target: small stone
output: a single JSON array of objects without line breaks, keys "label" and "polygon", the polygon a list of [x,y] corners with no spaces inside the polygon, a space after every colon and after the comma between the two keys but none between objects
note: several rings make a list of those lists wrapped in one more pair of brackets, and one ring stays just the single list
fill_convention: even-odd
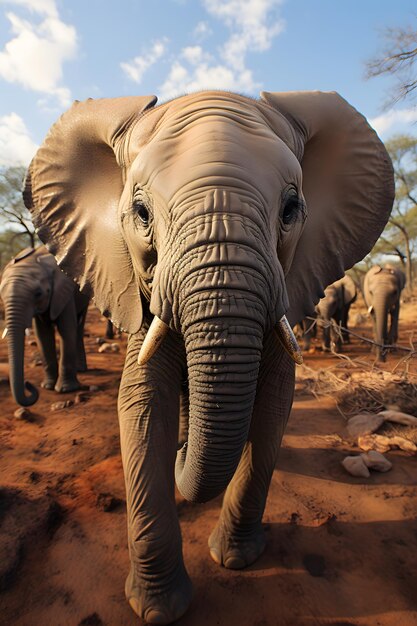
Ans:
[{"label": "small stone", "polygon": [[111,352],[112,350],[111,344],[107,343],[102,343],[99,348],[98,351],[100,353],[104,353]]},{"label": "small stone", "polygon": [[74,403],[77,404],[81,403],[86,402],[89,398],[88,394],[84,393],[81,392],[76,394],[74,399]]},{"label": "small stone", "polygon": [[96,385],[90,385],[89,387],[89,391],[91,392],[95,392],[100,391],[100,387]]},{"label": "small stone", "polygon": [[347,456],[342,462],[343,466],[350,475],[357,477],[363,477],[367,478],[371,475],[369,471],[362,456]]},{"label": "small stone", "polygon": [[364,414],[359,414],[349,419],[347,425],[347,429],[351,437],[355,439],[360,436],[361,436],[373,433],[378,430],[385,420],[383,416],[372,414],[362,413]]},{"label": "small stone", "polygon": [[31,482],[36,483],[40,481],[41,475],[39,472],[33,471],[29,474],[29,478]]},{"label": "small stone", "polygon": [[94,613],[89,615],[83,619],[78,623],[78,626],[103,626],[103,623],[101,619],[97,613]]},{"label": "small stone", "polygon": [[392,467],[392,463],[387,459],[380,452],[373,450],[368,451],[370,452],[364,453],[360,455],[364,461],[366,466],[371,469],[381,472],[385,472],[389,471]]},{"label": "small stone", "polygon": [[111,351],[117,353],[120,351],[120,346],[116,343],[112,343],[111,346]]},{"label": "small stone", "polygon": [[105,512],[109,512],[113,511],[121,505],[123,501],[119,498],[107,493],[100,493],[97,497],[96,505],[100,509]]},{"label": "small stone", "polygon": [[14,413],[14,417],[25,421],[32,421],[32,416],[29,410],[23,407],[19,407],[21,408],[16,409]]},{"label": "small stone", "polygon": [[62,401],[51,404],[51,406],[50,410],[52,411],[56,411],[64,409],[69,407],[73,405],[75,401],[71,400],[64,400],[66,401]]}]

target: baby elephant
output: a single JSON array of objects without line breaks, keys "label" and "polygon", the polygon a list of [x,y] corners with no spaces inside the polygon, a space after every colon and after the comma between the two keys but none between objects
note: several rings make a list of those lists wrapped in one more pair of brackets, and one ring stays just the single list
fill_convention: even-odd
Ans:
[{"label": "baby elephant", "polygon": [[[373,320],[375,341],[379,344],[376,349],[377,357],[379,361],[385,361],[386,357],[386,346],[395,344],[398,338],[398,324],[400,305],[400,296],[406,282],[404,272],[387,264],[383,267],[377,265],[373,266],[367,273],[364,280],[364,295],[366,304]],[[388,331],[388,315],[390,315],[390,327]]]},{"label": "baby elephant", "polygon": [[[342,348],[342,343],[349,343],[349,333],[342,329],[347,329],[349,310],[352,303],[356,300],[357,294],[356,285],[350,276],[346,275],[343,278],[333,283],[325,289],[325,297],[321,299],[317,307],[318,317],[326,323],[323,327],[323,350],[330,351],[331,347],[331,337],[335,346],[335,352],[341,352]],[[335,330],[330,324],[333,319],[337,325],[343,327],[340,331]]]},{"label": "baby elephant", "polygon": [[[47,389],[54,389],[59,392],[69,392],[81,388],[77,376],[77,371],[83,371],[87,369],[83,338],[84,325],[89,299],[80,293],[74,282],[60,270],[54,258],[44,246],[37,249],[29,248],[20,253],[5,267],[0,286],[0,292],[5,308],[6,328],[2,337],[7,333],[9,353],[10,383],[13,396],[16,402],[23,406],[30,406],[38,400],[38,390],[29,382],[24,382],[24,351],[25,329],[31,327],[34,317],[36,334],[44,365],[45,375],[42,386]],[[58,367],[55,343],[55,325],[60,337],[60,358]],[[30,394],[26,395],[25,388]]]}]

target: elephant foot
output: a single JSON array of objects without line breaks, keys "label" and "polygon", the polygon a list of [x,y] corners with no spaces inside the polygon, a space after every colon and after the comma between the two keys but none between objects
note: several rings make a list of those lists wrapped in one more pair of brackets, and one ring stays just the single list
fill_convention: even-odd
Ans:
[{"label": "elephant foot", "polygon": [[227,531],[220,522],[215,528],[211,534],[208,542],[211,558],[218,564],[230,569],[242,569],[250,565],[257,560],[264,550],[266,545],[265,533],[261,525],[249,535],[242,537],[234,535]]},{"label": "elephant foot", "polygon": [[134,581],[133,569],[131,569],[126,581],[125,588],[126,597],[133,611],[148,624],[168,625],[174,622],[180,618],[187,610],[191,602],[192,596],[192,584],[185,570],[175,578],[175,587],[171,590],[164,587],[162,592],[155,589],[146,588]]},{"label": "elephant foot", "polygon": [[55,388],[56,380],[49,379],[45,379],[45,380],[41,382],[41,387],[47,390],[54,390]]},{"label": "elephant foot", "polygon": [[54,388],[56,392],[61,393],[68,393],[79,390],[81,389],[81,385],[77,380],[73,381],[63,381],[62,382],[58,381],[55,386]]}]

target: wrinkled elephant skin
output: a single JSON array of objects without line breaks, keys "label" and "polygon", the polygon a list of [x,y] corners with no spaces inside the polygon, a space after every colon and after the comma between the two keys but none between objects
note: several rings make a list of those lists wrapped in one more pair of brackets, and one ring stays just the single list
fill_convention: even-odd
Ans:
[{"label": "wrinkled elephant skin", "polygon": [[[72,280],[63,274],[52,255],[44,246],[40,248],[24,250],[7,265],[3,273],[0,289],[5,308],[5,316],[9,353],[10,384],[14,398],[19,405],[31,406],[38,399],[38,391],[30,382],[24,382],[24,353],[25,329],[31,327],[33,318],[38,346],[41,352],[44,369],[44,379],[41,385],[47,389],[54,389],[59,392],[69,392],[80,388],[76,371],[85,371],[87,367],[83,339],[84,324],[88,305],[88,297],[82,295]],[[58,365],[55,343],[55,326],[60,338],[60,357]],[[29,396],[24,392],[29,390]]]},{"label": "wrinkled elephant skin", "polygon": [[[54,125],[30,166],[24,197],[41,237],[64,270],[113,322],[130,335],[119,395],[121,445],[127,493],[129,550],[131,567],[126,583],[126,595],[135,612],[149,623],[167,624],[181,617],[191,601],[191,584],[183,563],[181,538],[174,497],[174,478],[181,493],[190,501],[205,502],[226,490],[220,518],[208,541],[212,559],[228,568],[242,568],[256,560],[266,547],[261,522],[271,476],[292,402],[295,365],[286,350],[299,360],[290,327],[312,313],[325,288],[369,251],[389,218],[393,195],[392,167],[383,145],[363,117],[336,93],[307,92],[263,93],[260,101],[217,90],[188,95],[158,106],[154,96],[93,100],[77,103]],[[177,453],[179,406],[182,446]],[[153,318],[151,332],[141,350]]]}]

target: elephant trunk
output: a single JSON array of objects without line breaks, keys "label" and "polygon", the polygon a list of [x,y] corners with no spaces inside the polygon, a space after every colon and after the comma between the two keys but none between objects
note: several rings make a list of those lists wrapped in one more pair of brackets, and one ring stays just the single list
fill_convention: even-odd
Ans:
[{"label": "elephant trunk", "polygon": [[319,309],[319,314],[321,319],[323,323],[322,331],[323,341],[323,346],[324,350],[329,351],[331,350],[331,323],[333,312],[333,305],[327,304],[326,302],[322,303],[321,301]]},{"label": "elephant trunk", "polygon": [[[38,399],[38,390],[29,382],[24,382],[24,355],[25,329],[26,325],[22,317],[21,311],[19,306],[15,304],[9,304],[6,308],[6,323],[8,330],[7,338],[8,340],[9,362],[9,374],[11,390],[14,398],[17,403],[25,407],[33,405]],[[25,389],[26,389],[30,395],[26,396]]]},{"label": "elephant trunk", "polygon": [[202,288],[201,270],[179,280],[183,287],[180,304],[181,331],[184,338],[187,360],[189,391],[189,426],[188,441],[177,454],[176,480],[179,490],[186,499],[196,502],[205,502],[219,495],[228,485],[237,467],[248,435],[255,397],[264,336],[268,319],[267,289],[265,280],[259,276],[252,280],[252,289],[242,292],[236,277],[248,276],[251,272],[248,268],[235,265],[222,267],[222,287],[214,289],[206,285]]},{"label": "elephant trunk", "polygon": [[378,361],[385,361],[386,357],[386,351],[384,347],[387,343],[388,339],[388,331],[387,333],[389,304],[385,295],[375,295],[373,305],[373,312],[375,316],[375,340],[379,345],[376,349]]}]

